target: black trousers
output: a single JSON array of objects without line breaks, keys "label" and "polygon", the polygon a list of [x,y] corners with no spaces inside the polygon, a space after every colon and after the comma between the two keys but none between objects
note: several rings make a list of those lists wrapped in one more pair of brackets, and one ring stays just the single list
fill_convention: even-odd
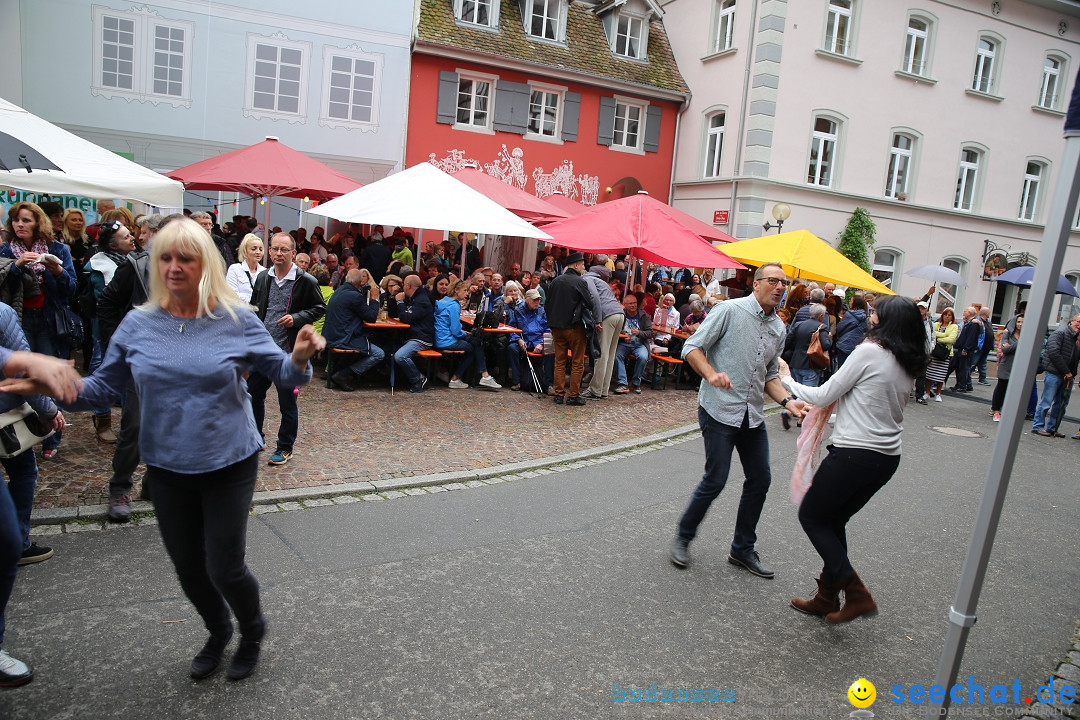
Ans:
[{"label": "black trousers", "polygon": [[[131,494],[133,487],[133,475],[138,465],[140,458],[139,446],[141,425],[141,412],[135,384],[132,380],[127,387],[120,425],[112,463],[113,474],[109,481],[110,494]],[[144,496],[147,484],[144,477]]]},{"label": "black trousers", "polygon": [[855,572],[849,560],[845,525],[891,478],[899,466],[900,455],[893,456],[866,449],[830,447],[828,456],[822,461],[800,506],[798,516],[805,532],[824,562],[823,576],[826,581],[838,583],[843,582]]},{"label": "black trousers", "polygon": [[164,546],[174,566],[183,591],[198,612],[211,636],[226,637],[232,633],[231,608],[243,638],[261,640],[265,629],[265,621],[261,612],[258,582],[246,565],[246,530],[258,468],[258,453],[246,459],[220,469],[201,474],[182,474],[151,466],[146,469],[153,488],[153,501]]}]

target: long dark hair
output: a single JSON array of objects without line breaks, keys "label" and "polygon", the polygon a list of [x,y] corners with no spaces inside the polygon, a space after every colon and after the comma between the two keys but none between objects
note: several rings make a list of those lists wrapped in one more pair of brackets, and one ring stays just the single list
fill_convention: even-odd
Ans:
[{"label": "long dark hair", "polygon": [[928,364],[929,357],[926,351],[926,334],[921,315],[915,303],[910,299],[898,296],[883,296],[876,299],[874,307],[878,320],[867,333],[866,340],[874,342],[891,353],[907,374],[913,377],[918,377]]}]

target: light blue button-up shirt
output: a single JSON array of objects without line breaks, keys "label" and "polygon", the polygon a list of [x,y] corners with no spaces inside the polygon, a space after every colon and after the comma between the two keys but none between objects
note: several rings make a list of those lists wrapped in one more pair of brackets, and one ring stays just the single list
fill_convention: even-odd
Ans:
[{"label": "light blue button-up shirt", "polygon": [[749,412],[749,427],[758,427],[763,421],[764,387],[768,381],[779,377],[779,358],[786,337],[785,326],[775,311],[767,315],[753,294],[746,297],[722,302],[712,308],[699,328],[684,344],[683,357],[695,349],[703,350],[710,367],[727,374],[732,384],[730,389],[714,387],[704,380],[700,383],[698,403],[715,420],[726,425],[738,427]]}]

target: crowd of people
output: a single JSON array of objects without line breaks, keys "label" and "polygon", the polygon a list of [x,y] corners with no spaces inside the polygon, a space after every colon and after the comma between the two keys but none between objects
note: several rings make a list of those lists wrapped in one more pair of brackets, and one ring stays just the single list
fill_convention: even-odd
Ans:
[{"label": "crowd of people", "polygon": [[[101,203],[99,222],[88,227],[81,212],[21,201],[10,208],[0,250],[0,363],[8,385],[0,400],[13,407],[26,403],[43,428],[42,458],[56,457],[65,423],[62,409],[92,411],[98,441],[114,445],[108,512],[110,522],[129,521],[136,466],[147,463],[140,494],[154,503],[162,538],[183,590],[203,619],[209,638],[190,664],[192,678],[206,678],[221,665],[237,621],[241,640],[226,672],[238,680],[255,670],[266,628],[257,581],[245,564],[246,522],[261,452],[270,449],[264,429],[266,394],[274,387],[281,417],[267,465],[285,465],[293,455],[298,434],[298,388],[313,377],[312,361],[323,358],[331,387],[353,392],[369,373],[397,371],[412,393],[425,393],[432,380],[416,364],[424,350],[450,360],[436,376],[451,389],[531,390],[567,407],[641,391],[642,378],[666,372],[654,364],[665,354],[700,382],[698,415],[706,450],[705,473],[678,522],[670,560],[685,569],[697,527],[726,483],[732,454],[738,451],[746,476],[728,561],[760,577],[775,576],[756,551],[756,528],[771,481],[763,408],[767,397],[782,406],[782,425],[825,422],[811,410],[836,404],[835,430],[826,457],[800,506],[799,520],[824,563],[813,597],[791,600],[795,609],[841,623],[874,611],[877,605],[849,559],[844,526],[896,472],[900,462],[902,418],[907,402],[939,401],[951,375],[953,392],[971,392],[973,373],[988,386],[986,360],[995,352],[998,371],[991,412],[998,421],[1024,314],[1009,320],[998,344],[987,308],[946,309],[935,322],[928,313],[931,295],[908,299],[790,281],[774,262],[720,283],[711,269],[671,268],[552,247],[542,249],[530,271],[517,262],[492,269],[467,234],[419,249],[409,232],[351,224],[327,239],[322,231],[264,229],[252,218],[237,216],[221,227],[209,212],[141,216]],[[37,460],[31,450],[2,460],[9,484],[0,493],[0,645],[4,609],[18,566],[49,559],[53,550],[30,541],[29,523],[37,477]],[[1050,336],[1046,344],[1044,395],[1029,407],[1034,433],[1057,437],[1080,355],[1080,314]],[[0,687],[31,680],[32,669],[0,650]],[[81,380],[64,360],[81,347],[87,378]],[[112,405],[121,405],[119,432],[113,432]],[[222,435],[237,439],[225,447],[211,440]]]}]

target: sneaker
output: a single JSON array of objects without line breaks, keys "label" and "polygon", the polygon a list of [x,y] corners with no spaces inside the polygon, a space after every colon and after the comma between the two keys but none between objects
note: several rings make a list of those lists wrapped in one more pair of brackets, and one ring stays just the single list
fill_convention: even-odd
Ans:
[{"label": "sneaker", "polygon": [[1000,422],[1001,418],[1001,413],[999,412],[994,412],[993,415],[993,422]]},{"label": "sneaker", "polygon": [[410,393],[420,393],[424,392],[428,383],[428,380],[426,376],[422,376],[420,381],[415,383],[410,386]]},{"label": "sneaker", "polygon": [[586,389],[580,393],[579,397],[588,400],[598,400],[603,398],[593,393],[590,389]]},{"label": "sneaker", "polygon": [[503,387],[491,376],[489,375],[480,379],[479,385],[483,387],[495,390],[501,389]]},{"label": "sneaker", "polygon": [[451,380],[449,374],[446,370],[439,370],[436,375],[437,378],[440,382],[447,383]]},{"label": "sneaker", "polygon": [[1078,431],[1072,436],[1072,439],[1075,439],[1080,440],[1080,431]]},{"label": "sneaker", "polygon": [[927,393],[923,393],[921,397],[924,402],[928,401],[930,396]]},{"label": "sneaker", "polygon": [[286,464],[291,457],[293,451],[289,450],[283,450],[279,448],[270,456],[268,463],[270,465],[278,466]]},{"label": "sneaker", "polygon": [[640,385],[637,385],[633,386],[632,391],[636,394],[640,395],[641,393],[641,389]]},{"label": "sneaker", "polygon": [[0,650],[0,687],[17,687],[30,682],[34,676],[33,671],[24,663],[8,655],[6,651]]},{"label": "sneaker", "polygon": [[42,457],[46,460],[50,460],[55,458],[57,454],[57,449],[44,449],[42,453]]},{"label": "sneaker", "polygon": [[18,562],[18,566],[22,566],[44,561],[52,557],[54,555],[52,548],[39,546],[33,542],[28,549],[24,550]]},{"label": "sneaker", "polygon": [[448,387],[451,389],[465,389],[469,388],[469,385],[459,379],[455,379],[448,382]]},{"label": "sneaker", "polygon": [[978,384],[981,385],[987,386],[991,385],[990,381],[984,380],[978,380]]},{"label": "sneaker", "polygon": [[625,385],[620,385],[615,388],[614,393],[617,394],[627,394],[630,392],[628,387]]},{"label": "sneaker", "polygon": [[934,399],[936,402],[943,402],[940,393],[936,393],[938,394],[935,394]]},{"label": "sneaker", "polygon": [[111,494],[109,498],[109,506],[107,512],[107,518],[110,523],[125,523],[130,521],[131,512],[130,497],[128,494]]}]

